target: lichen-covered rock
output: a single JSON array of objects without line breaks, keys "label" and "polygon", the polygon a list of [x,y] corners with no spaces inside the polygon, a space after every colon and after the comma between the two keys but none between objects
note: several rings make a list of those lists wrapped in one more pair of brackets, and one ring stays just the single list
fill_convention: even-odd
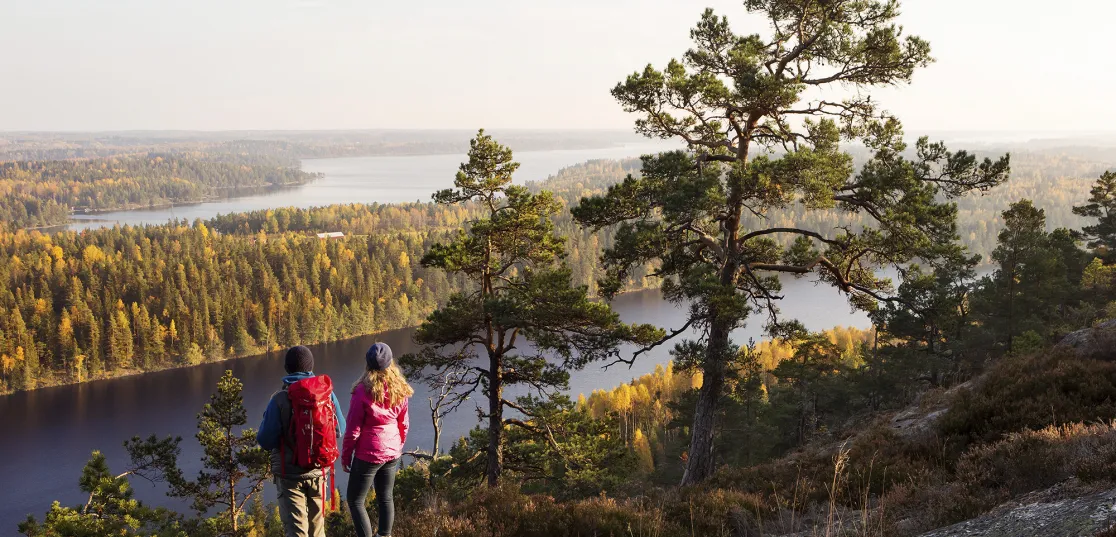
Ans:
[{"label": "lichen-covered rock", "polygon": [[938,409],[927,412],[917,408],[910,408],[896,414],[892,419],[890,424],[892,429],[896,431],[902,437],[911,437],[931,430],[941,416],[944,415],[947,409]]},{"label": "lichen-covered rock", "polygon": [[1107,360],[1116,359],[1116,318],[1104,322],[1094,327],[1075,331],[1065,336],[1055,347],[1055,351],[1068,351],[1083,359],[1090,359]]},{"label": "lichen-covered rock", "polygon": [[973,381],[971,380],[953,387],[937,396],[934,401],[930,402],[925,401],[900,411],[891,417],[889,425],[901,438],[911,438],[931,432],[941,417],[945,415],[960,392],[970,390],[973,386]]},{"label": "lichen-covered rock", "polygon": [[971,520],[925,533],[921,537],[1090,537],[1116,524],[1116,488],[1077,498],[1038,502],[1001,509]]}]

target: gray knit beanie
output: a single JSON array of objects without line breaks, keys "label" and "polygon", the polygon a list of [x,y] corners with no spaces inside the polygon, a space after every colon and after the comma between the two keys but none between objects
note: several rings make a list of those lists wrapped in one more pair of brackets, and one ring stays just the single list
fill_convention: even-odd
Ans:
[{"label": "gray knit beanie", "polygon": [[377,371],[386,370],[391,364],[393,359],[393,355],[392,351],[388,345],[384,343],[375,343],[369,349],[366,354],[366,365],[368,370]]}]

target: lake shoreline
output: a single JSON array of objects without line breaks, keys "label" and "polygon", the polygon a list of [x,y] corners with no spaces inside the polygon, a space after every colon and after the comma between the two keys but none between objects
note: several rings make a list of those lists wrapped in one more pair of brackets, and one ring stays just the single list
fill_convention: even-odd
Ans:
[{"label": "lake shoreline", "polygon": [[[72,209],[69,213],[66,221],[57,223],[22,228],[18,230],[27,232],[36,231],[51,233],[68,230],[71,225],[84,221],[97,221],[96,217],[90,219],[72,218],[78,215],[95,217],[100,215],[117,212],[140,211],[153,211],[202,205],[208,203],[232,200],[258,194],[253,193],[241,195],[217,195],[204,197],[199,199],[162,201],[157,203],[139,204],[133,204],[114,207],[93,209]],[[308,185],[323,178],[319,173],[313,179],[306,181],[293,181],[282,183],[271,183],[255,185],[225,186],[213,187],[214,191],[221,192],[233,191],[241,189],[249,190],[290,188]]]},{"label": "lake shoreline", "polygon": [[[17,475],[28,468],[36,468],[38,478],[0,495],[0,520],[20,520],[33,513],[40,517],[55,499],[67,505],[86,501],[75,484],[92,449],[101,450],[111,468],[126,468],[130,460],[122,441],[135,436],[184,437],[181,458],[188,473],[200,470],[201,447],[192,439],[197,432],[197,413],[208,401],[219,378],[229,369],[243,382],[243,399],[249,427],[256,426],[274,392],[281,387],[283,372],[281,352],[206,362],[193,367],[181,366],[137,374],[19,392],[0,398],[0,415],[4,415],[8,434],[18,441],[9,444],[0,464],[0,474]],[[310,346],[315,356],[315,372],[332,377],[339,397],[348,392],[352,381],[362,374],[367,346],[377,341],[387,342],[399,356],[418,351],[412,337],[414,328],[403,328]],[[810,330],[827,330],[837,325],[867,328],[871,322],[864,313],[853,312],[844,296],[836,290],[818,293],[810,279],[785,281],[787,299],[780,304],[784,317],[798,319]],[[671,362],[670,344],[655,348],[631,364],[603,369],[601,361],[571,372],[567,394],[574,398],[580,393],[589,396],[594,390],[611,389],[653,372],[656,366]],[[623,293],[610,303],[625,323],[647,323],[673,330],[683,325],[688,311],[662,299],[660,290],[649,289]],[[467,435],[478,422],[472,403],[468,403],[443,421],[442,439],[456,439]],[[430,449],[434,430],[426,412],[415,405],[407,448]],[[179,505],[165,496],[165,488],[152,486],[135,487],[136,498],[153,506]],[[761,319],[756,319],[732,335],[737,342],[765,339]],[[425,409],[427,397],[435,397],[435,391],[419,379],[412,379],[416,401]],[[527,395],[529,387],[521,386],[509,396]],[[679,339],[696,339],[701,335],[688,330]],[[626,356],[635,351],[634,346],[625,345],[619,351]],[[343,490],[346,476],[340,476],[339,483]]]},{"label": "lake shoreline", "polygon": [[[208,360],[195,364],[180,364],[168,367],[148,370],[133,369],[115,372],[110,375],[84,380],[72,380],[44,385],[33,388],[0,393],[0,399],[22,393],[42,392],[46,390],[92,384],[129,378],[169,371],[184,370],[209,365],[262,357],[288,348],[288,346],[278,346],[273,349],[261,352],[226,357],[218,360]],[[416,324],[396,327],[369,333],[352,335],[343,338],[301,343],[299,345],[319,345],[343,343],[373,336],[386,335],[401,331],[412,330],[420,326]],[[659,291],[659,287],[648,287],[640,289],[626,290],[616,295],[618,297],[655,291]]]},{"label": "lake shoreline", "polygon": [[[259,193],[248,191],[230,197],[218,196],[195,203],[176,202],[172,204],[142,205],[124,210],[101,209],[74,213],[66,225],[70,230],[109,228],[118,225],[163,224],[174,219],[209,221],[217,215],[287,207],[306,208],[352,203],[376,203],[383,205],[429,201],[432,193],[453,186],[454,177],[465,153],[448,151],[435,154],[416,154],[371,155],[344,157],[329,156],[300,158],[298,166],[301,170],[317,177],[305,184],[277,185],[267,192]],[[516,153],[516,159],[521,165],[516,174],[516,182],[544,181],[565,168],[591,161],[619,161],[671,149],[674,145],[652,141],[635,143],[617,143],[601,147],[548,149],[525,148]]]},{"label": "lake shoreline", "polygon": [[[158,210],[184,206],[189,206],[227,200],[245,196],[210,196],[194,200],[186,200],[168,201],[157,203],[128,205],[108,208],[71,210],[70,215],[95,215],[115,212],[149,210]],[[241,189],[267,189],[302,186],[311,184],[322,177],[320,175],[309,181],[293,181],[282,183],[270,183],[254,185],[227,186],[213,187],[215,191],[229,191]]]},{"label": "lake shoreline", "polygon": [[[279,346],[271,350],[249,354],[231,356],[216,360],[206,360],[196,364],[180,364],[172,366],[148,370],[133,369],[115,372],[110,375],[84,380],[72,380],[40,386],[34,388],[0,393],[0,399],[22,393],[42,392],[46,390],[84,385],[90,385],[103,382],[130,378],[170,371],[184,370],[209,365],[263,357],[289,347]],[[319,345],[335,343],[342,343],[366,337],[413,329],[419,325],[412,325],[392,328],[371,333],[354,335],[339,339],[299,343],[303,345]]]},{"label": "lake shoreline", "polygon": [[[463,155],[469,150],[467,145],[460,149],[454,150],[449,149],[408,152],[358,153],[321,156],[296,157],[299,161],[314,160],[323,160],[345,158],[376,158]],[[520,148],[513,148],[517,153],[524,152],[587,151],[612,149],[643,142],[643,140],[635,140],[627,142],[614,142],[599,144],[572,144],[568,146],[551,146]]]}]

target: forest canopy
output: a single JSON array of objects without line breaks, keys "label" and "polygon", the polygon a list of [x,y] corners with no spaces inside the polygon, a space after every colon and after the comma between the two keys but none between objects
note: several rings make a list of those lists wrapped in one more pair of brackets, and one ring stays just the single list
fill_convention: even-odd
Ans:
[{"label": "forest canopy", "polygon": [[[427,247],[476,216],[475,207],[407,203],[338,205],[309,209],[281,208],[219,216],[208,222],[179,222],[159,226],[110,228],[76,233],[0,232],[0,277],[8,284],[0,294],[0,308],[8,313],[0,323],[0,390],[11,391],[256,353],[282,345],[330,340],[416,324],[452,291],[452,283],[417,266]],[[1078,229],[1089,219],[1074,214],[1071,207],[1088,199],[1090,186],[1104,165],[1099,156],[1064,148],[1015,154],[1011,181],[987,193],[958,199],[958,233],[963,244],[989,264],[1002,223],[1000,212],[1016,199],[1028,197],[1045,212],[1046,226]],[[551,190],[563,208],[554,218],[557,231],[567,237],[567,261],[575,282],[588,285],[593,293],[603,272],[599,259],[602,248],[614,242],[614,228],[595,233],[574,224],[568,210],[582,197],[600,193],[640,168],[639,160],[593,161],[563,169],[546,181],[528,184],[531,191]],[[850,217],[821,217],[792,207],[768,216],[777,225],[793,222],[809,230],[862,223]],[[643,270],[624,283],[629,290],[658,285]],[[334,321],[350,312],[371,312],[371,319],[339,326]],[[343,231],[347,239],[322,243],[313,233]],[[149,165],[147,158],[121,162],[147,169],[170,168],[171,163]],[[245,286],[218,285],[219,281],[253,283]],[[84,170],[88,163],[59,169]],[[246,181],[261,177],[244,170]],[[130,358],[113,361],[130,349]],[[220,163],[210,163],[216,169],[229,169]],[[122,337],[124,325],[132,336]],[[98,168],[90,176],[106,173]]]},{"label": "forest canopy", "polygon": [[[9,392],[256,354],[288,345],[317,343],[416,325],[462,284],[441,272],[424,269],[419,262],[431,246],[475,217],[475,207],[409,203],[394,205],[338,205],[309,209],[288,208],[220,216],[208,222],[172,222],[164,225],[115,227],[76,232],[0,231],[0,277],[7,285],[0,292],[0,308],[8,314],[0,317],[0,392]],[[598,277],[600,242],[611,240],[609,233],[591,234],[573,225],[567,208],[573,199],[595,186],[558,185],[556,229],[568,236],[567,259],[573,281],[592,286]],[[624,170],[611,162],[584,166],[586,176],[599,176],[599,168]],[[316,232],[342,231],[344,239],[321,240]],[[648,285],[642,274],[631,282],[631,289]]]}]

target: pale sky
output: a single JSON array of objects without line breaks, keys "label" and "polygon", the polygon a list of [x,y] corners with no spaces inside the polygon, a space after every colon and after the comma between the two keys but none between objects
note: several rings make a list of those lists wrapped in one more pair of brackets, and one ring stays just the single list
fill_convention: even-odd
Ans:
[{"label": "pale sky", "polygon": [[[608,89],[649,62],[660,68],[689,48],[688,32],[706,6],[728,15],[738,33],[765,32],[761,21],[747,17],[740,1],[691,0],[0,0],[0,130],[254,129],[428,128],[432,129],[517,128],[630,128],[633,120],[612,100]],[[1116,131],[1116,29],[1116,2],[1105,0],[905,0],[902,25],[930,41],[937,63],[917,73],[913,85],[872,94],[912,130],[1054,131]]]}]

